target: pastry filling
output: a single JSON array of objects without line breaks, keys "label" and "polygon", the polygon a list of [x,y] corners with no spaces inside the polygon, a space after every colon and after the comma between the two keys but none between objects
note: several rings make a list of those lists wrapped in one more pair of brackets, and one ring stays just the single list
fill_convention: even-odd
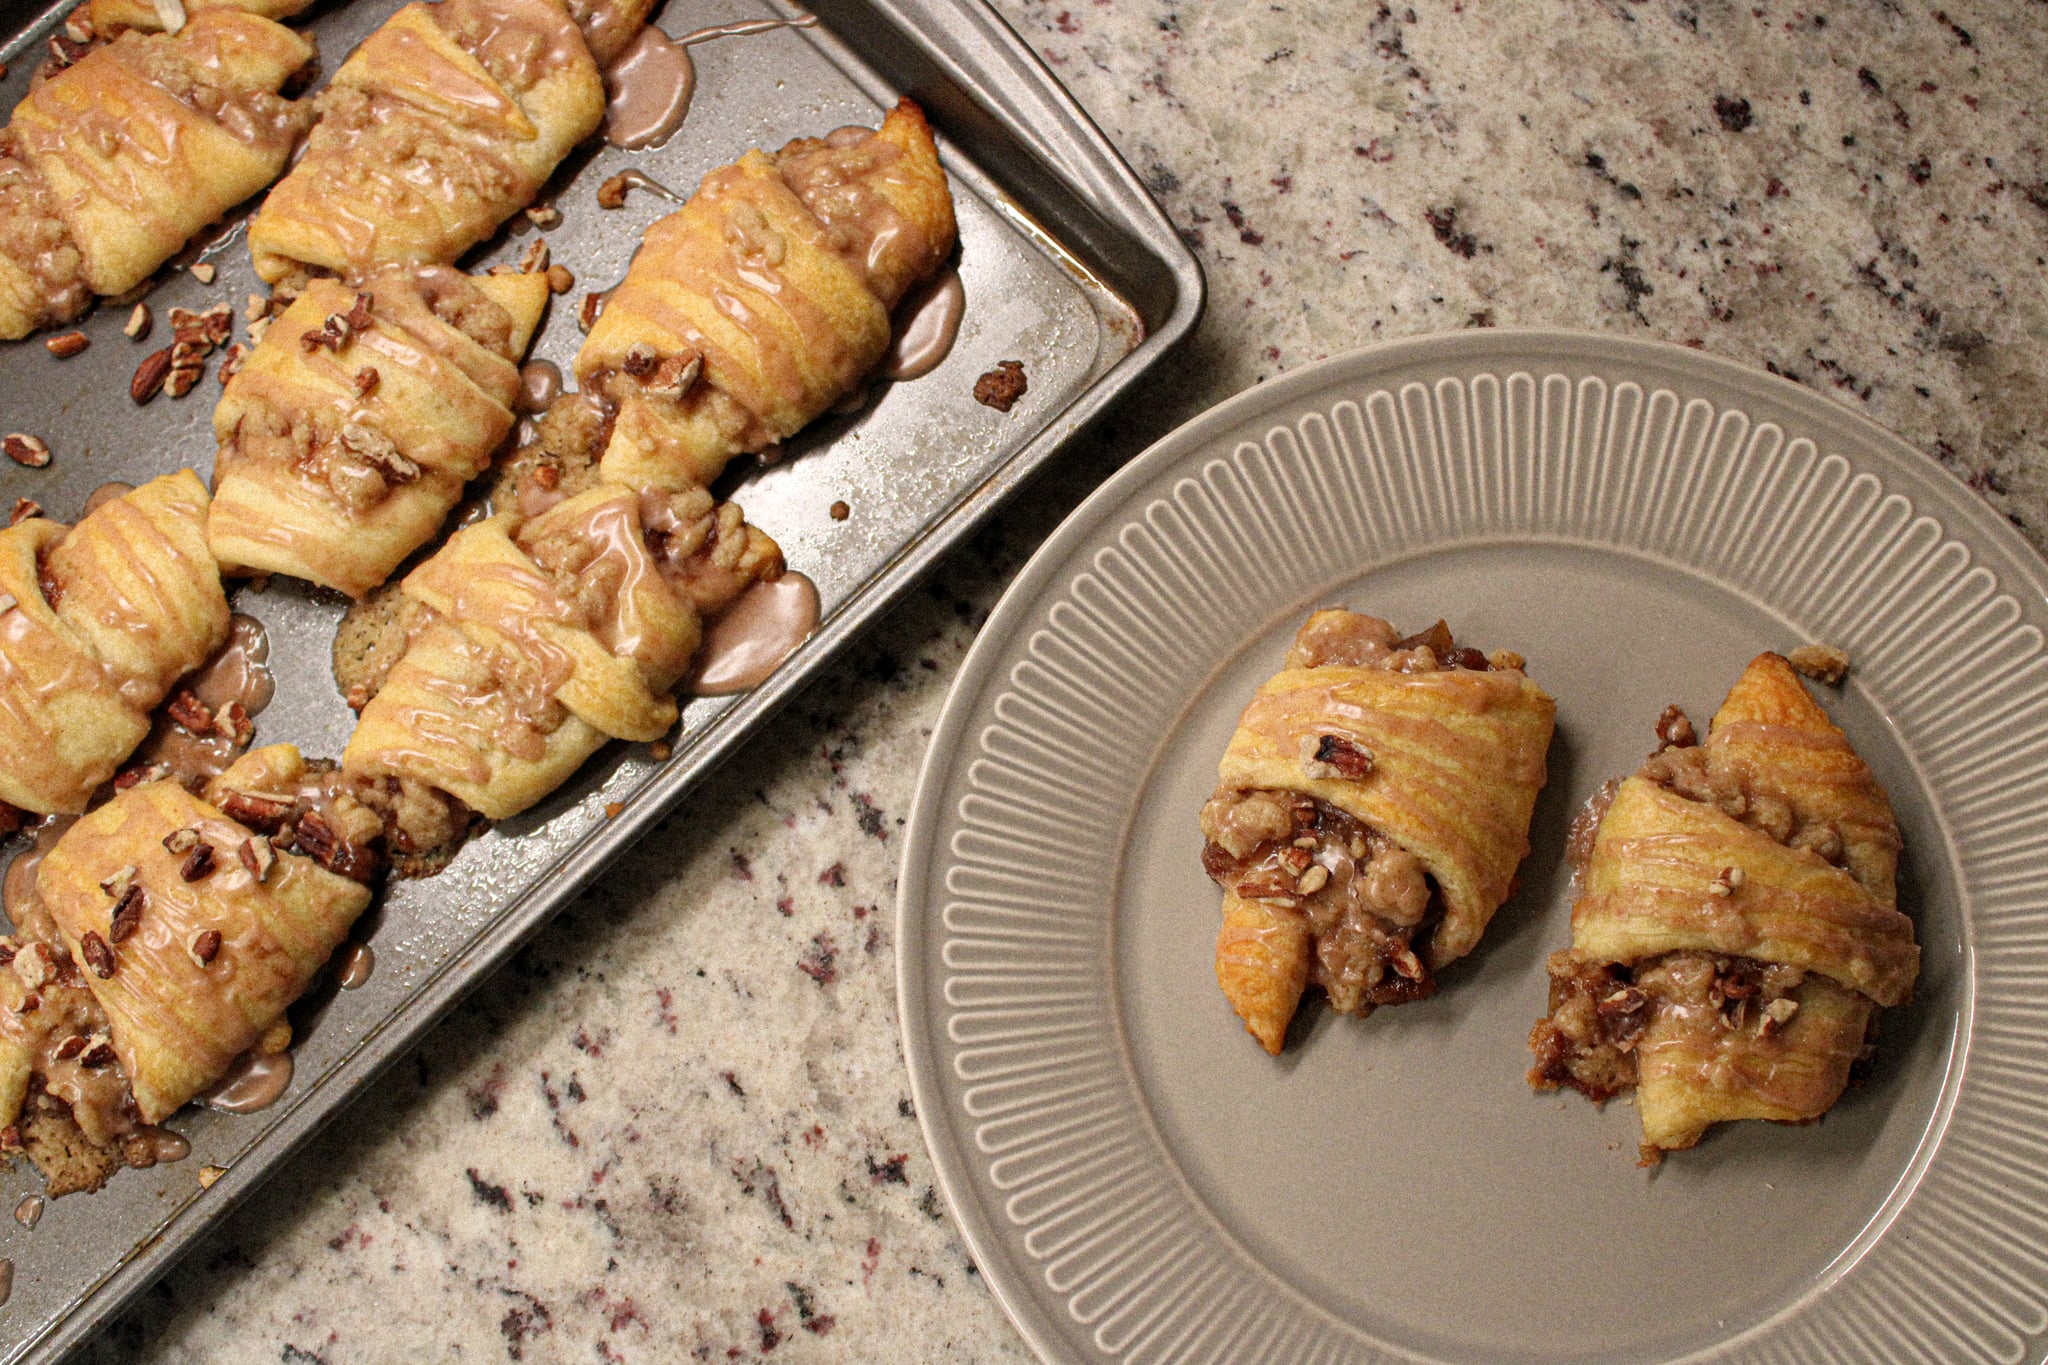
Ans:
[{"label": "pastry filling", "polygon": [[1286,660],[1287,668],[1314,668],[1329,665],[1384,669],[1405,674],[1451,670],[1486,671],[1520,668],[1524,660],[1508,651],[1498,651],[1491,656],[1471,647],[1457,645],[1447,624],[1441,619],[1424,631],[1402,638],[1391,624],[1381,619],[1356,612],[1318,612],[1299,632]]},{"label": "pastry filling", "polygon": [[1549,1089],[1567,1086],[1598,1102],[1634,1088],[1638,1083],[1637,1047],[1654,1020],[1705,1039],[1766,1038],[1788,1026],[1800,1010],[1798,992],[1808,976],[1802,969],[1741,956],[1719,956],[1694,950],[1667,953],[1630,966],[1586,963],[1565,950],[1550,957],[1550,1015],[1532,1032],[1531,1047],[1536,1056],[1530,1083]]},{"label": "pastry filling", "polygon": [[40,304],[37,319],[41,323],[60,322],[80,315],[90,303],[93,295],[85,279],[83,257],[69,229],[59,213],[52,189],[21,154],[16,131],[0,128],[0,255],[28,274]]},{"label": "pastry filling", "polygon": [[[1528,1078],[1538,1088],[1570,1087],[1598,1102],[1637,1087],[1637,1046],[1653,1022],[1705,1039],[1766,1038],[1788,1026],[1800,1011],[1798,993],[1808,974],[1799,968],[1744,957],[1679,950],[1627,965],[1586,962],[1566,949],[1550,956],[1550,1016],[1536,1024],[1528,1041],[1536,1059]],[[1647,759],[1639,775],[1686,799],[1708,805],[1790,847],[1804,849],[1839,867],[1845,864],[1841,832],[1830,821],[1800,819],[1789,801],[1763,784],[1710,768],[1691,721],[1673,705],[1657,723],[1661,747]],[[1583,880],[1599,829],[1620,783],[1605,783],[1573,821],[1566,846],[1576,888]]]},{"label": "pastry filling", "polygon": [[1341,810],[1313,798],[1283,791],[1249,790],[1216,794],[1202,809],[1201,826],[1208,840],[1203,853],[1204,868],[1215,881],[1240,895],[1307,918],[1314,944],[1309,982],[1324,988],[1334,1010],[1362,1015],[1375,1006],[1425,999],[1436,990],[1436,981],[1414,946],[1441,916],[1440,898],[1421,861]]}]

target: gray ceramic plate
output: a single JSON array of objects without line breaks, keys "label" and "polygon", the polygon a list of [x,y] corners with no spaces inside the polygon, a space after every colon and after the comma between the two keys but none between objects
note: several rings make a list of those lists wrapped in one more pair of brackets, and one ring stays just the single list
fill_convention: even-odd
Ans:
[{"label": "gray ceramic plate", "polygon": [[[1424,339],[1337,358],[1239,395],[1166,439],[1111,480],[1045,546],[989,621],[936,731],[906,850],[901,893],[901,1006],[916,1103],[948,1198],[982,1271],[1032,1345],[1049,1361],[2041,1360],[2048,1343],[2048,657],[2048,571],[2010,528],[1916,450],[1795,385],[1677,348],[1557,334],[1485,332]],[[1749,656],[1817,638],[1849,648],[1855,672],[1826,703],[1890,788],[1908,841],[1901,891],[1926,954],[1916,1001],[1887,1017],[1876,1073],[1815,1127],[1728,1124],[1654,1173],[1636,1169],[1634,1109],[1529,1091],[1524,1036],[1545,1007],[1544,957],[1570,937],[1562,839],[1571,814],[1604,779],[1637,766],[1668,701],[1706,718]],[[1219,895],[1199,870],[1196,816],[1237,713],[1310,607],[1341,602],[1416,629],[1445,615],[1463,641],[1518,650],[1559,702],[1559,728],[1520,891],[1434,999],[1358,1021],[1322,1013],[1277,1061],[1246,1037],[1211,975]]]}]

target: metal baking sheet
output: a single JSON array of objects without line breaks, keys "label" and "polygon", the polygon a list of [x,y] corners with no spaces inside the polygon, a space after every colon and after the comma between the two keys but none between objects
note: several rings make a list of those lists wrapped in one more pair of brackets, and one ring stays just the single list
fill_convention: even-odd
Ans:
[{"label": "metal baking sheet", "polygon": [[[1202,306],[1203,280],[1191,254],[1112,148],[1024,45],[980,0],[820,0],[818,23],[694,46],[699,85],[688,121],[663,150],[630,154],[600,145],[577,152],[544,194],[564,215],[548,236],[554,259],[577,274],[577,289],[557,300],[532,354],[568,369],[579,342],[574,302],[620,278],[644,227],[673,206],[641,192],[616,212],[596,207],[597,184],[631,165],[682,192],[743,151],[857,122],[873,125],[901,93],[917,98],[935,123],[957,201],[967,310],[956,347],[936,373],[882,389],[861,412],[825,420],[792,442],[783,462],[730,479],[735,497],[820,587],[826,615],[818,634],[760,690],[691,703],[671,759],[655,764],[644,746],[612,745],[549,801],[473,842],[440,877],[392,885],[367,918],[378,967],[365,987],[342,995],[319,987],[293,1018],[303,1026],[293,1087],[274,1108],[243,1117],[187,1109],[169,1124],[193,1144],[186,1161],[117,1175],[102,1192],[52,1201],[33,1232],[0,1221],[0,1253],[16,1266],[12,1298],[0,1311],[0,1361],[57,1360],[115,1314],[604,867],[1061,446],[1192,328]],[[211,473],[214,374],[184,398],[135,407],[126,394],[134,366],[152,347],[121,335],[128,309],[109,305],[81,322],[92,349],[59,362],[36,339],[0,346],[0,428],[43,435],[55,454],[47,469],[0,468],[0,508],[26,495],[67,521],[105,480],[139,481],[186,465]],[[258,742],[293,741],[310,755],[337,757],[354,721],[333,684],[328,653],[342,600],[282,579],[262,591],[239,590],[234,604],[269,627],[279,692],[259,721]],[[185,254],[218,267],[210,288],[173,264],[148,299],[160,323],[169,306],[236,305],[259,290],[234,216],[222,236]],[[0,6],[3,106],[19,101],[68,7]],[[355,0],[304,17],[328,73],[400,0]],[[739,20],[802,14],[761,0],[670,0],[656,21],[672,35]],[[1024,362],[1030,391],[1007,416],[972,401],[973,379],[1005,358]],[[465,265],[517,261],[531,228],[496,239]],[[41,1186],[25,1161],[0,1177],[7,1208]],[[204,1192],[196,1176],[208,1164],[228,1172]],[[852,515],[834,522],[830,505],[843,498]]]}]

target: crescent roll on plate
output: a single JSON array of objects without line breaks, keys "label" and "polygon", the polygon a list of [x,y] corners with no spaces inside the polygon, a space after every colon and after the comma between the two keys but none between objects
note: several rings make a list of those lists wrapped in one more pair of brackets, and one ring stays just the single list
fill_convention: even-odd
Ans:
[{"label": "crescent roll on plate", "polygon": [[309,848],[326,847],[303,828],[281,820],[270,835],[232,818],[223,808],[238,785],[270,786],[303,775],[307,765],[289,745],[248,753],[214,782],[204,800],[173,781],[150,782],[127,789],[70,826],[43,858],[15,937],[0,941],[10,968],[0,980],[0,1115],[15,1126],[34,1097],[30,1125],[69,1118],[91,1148],[109,1148],[144,1125],[161,1121],[223,1076],[233,1063],[278,1030],[285,1009],[301,995],[372,899],[368,885],[325,867]]},{"label": "crescent roll on plate", "polygon": [[610,738],[657,741],[675,725],[679,711],[670,691],[683,676],[700,642],[703,617],[733,601],[751,582],[780,577],[783,559],[774,542],[700,488],[671,494],[601,484],[528,518],[511,511],[459,531],[401,584],[404,595],[422,607],[403,652],[364,709],[342,757],[346,774],[369,785],[391,779],[426,783],[494,821],[518,814],[554,790]]},{"label": "crescent roll on plate", "polygon": [[316,100],[320,115],[299,161],[267,197],[249,226],[250,245],[259,276],[273,284],[306,274],[357,274],[383,262],[450,264],[530,202],[567,153],[599,127],[606,106],[602,78],[578,27],[558,0],[444,0],[402,7],[351,54]]},{"label": "crescent roll on plate", "polygon": [[0,532],[0,801],[32,812],[79,812],[151,730],[150,714],[178,678],[204,662],[227,639],[231,617],[216,564],[205,543],[208,494],[195,473],[185,469],[103,503],[73,527],[34,516]]},{"label": "crescent roll on plate", "polygon": [[607,481],[661,489],[710,484],[733,456],[762,450],[802,429],[853,390],[883,357],[891,336],[890,311],[912,285],[936,272],[954,247],[956,228],[951,198],[926,119],[917,105],[905,98],[875,131],[855,128],[792,143],[772,155],[757,150],[711,172],[683,208],[650,226],[624,280],[610,293],[573,366],[583,392],[600,394],[617,413],[600,469]]},{"label": "crescent roll on plate", "polygon": [[312,110],[275,92],[315,57],[311,41],[259,15],[217,8],[200,14],[173,35],[129,33],[95,49],[30,92],[0,135],[0,338],[18,338],[43,325],[76,317],[98,295],[122,294],[142,282],[201,229],[270,183],[281,172]]},{"label": "crescent roll on plate", "polygon": [[548,303],[547,277],[539,274],[468,276],[447,266],[386,266],[350,284],[316,278],[273,323],[228,385],[213,418],[219,449],[207,537],[225,569],[290,574],[361,598],[438,531],[469,480],[481,473],[514,425],[520,386],[518,365]]},{"label": "crescent roll on plate", "polygon": [[1571,948],[1551,956],[1550,1014],[1531,1032],[1531,1083],[1541,1090],[1569,1086],[1598,1101],[1634,1088],[1641,1117],[1643,1165],[1696,1143],[1709,1125],[1738,1118],[1815,1121],[1835,1103],[1870,1042],[1878,1009],[1908,999],[1920,964],[1911,921],[1896,909],[1895,874],[1901,842],[1887,796],[1870,769],[1810,695],[1786,659],[1768,652],[1752,661],[1717,713],[1703,745],[1674,706],[1658,727],[1666,745],[1581,819],[1598,825],[1582,861]]},{"label": "crescent roll on plate", "polygon": [[1243,714],[1220,763],[1218,788],[1201,811],[1204,869],[1224,888],[1224,920],[1215,951],[1218,982],[1250,1033],[1276,1056],[1307,985],[1322,986],[1335,1010],[1364,1016],[1376,1006],[1424,999],[1436,990],[1435,972],[1474,949],[1493,914],[1512,891],[1537,796],[1544,783],[1556,704],[1523,673],[1520,656],[1458,647],[1443,622],[1405,640],[1384,620],[1343,610],[1323,610],[1304,623],[1282,671],[1262,686]]}]

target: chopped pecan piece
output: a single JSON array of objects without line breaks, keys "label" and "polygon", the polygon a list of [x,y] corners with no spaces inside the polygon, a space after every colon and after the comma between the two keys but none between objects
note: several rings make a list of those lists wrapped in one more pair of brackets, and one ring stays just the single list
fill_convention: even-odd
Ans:
[{"label": "chopped pecan piece", "polygon": [[374,294],[359,291],[355,296],[351,309],[344,319],[352,332],[362,332],[373,326]]},{"label": "chopped pecan piece", "polygon": [[215,864],[215,851],[212,844],[202,841],[190,850],[179,870],[183,880],[189,883],[202,880],[213,871]]},{"label": "chopped pecan piece", "polygon": [[244,842],[237,851],[238,861],[260,882],[266,879],[275,863],[276,857],[270,838],[258,833]]},{"label": "chopped pecan piece", "polygon": [[11,511],[8,524],[12,526],[31,518],[40,516],[44,513],[42,506],[32,499],[18,496]]},{"label": "chopped pecan piece", "polygon": [[83,1035],[72,1035],[58,1045],[53,1054],[56,1060],[65,1061],[78,1057],[86,1048],[89,1039]]},{"label": "chopped pecan piece", "polygon": [[73,331],[46,339],[45,346],[50,354],[59,359],[68,359],[81,353],[90,346],[90,340],[83,332]]},{"label": "chopped pecan piece", "polygon": [[222,945],[222,935],[217,929],[207,929],[194,936],[188,947],[189,954],[198,966],[204,967],[210,965],[216,958]]},{"label": "chopped pecan piece", "polygon": [[214,732],[224,738],[239,746],[246,746],[253,737],[253,723],[243,702],[235,700],[230,702],[214,716]]},{"label": "chopped pecan piece", "polygon": [[702,370],[702,359],[698,355],[664,357],[645,380],[644,388],[647,395],[677,400],[695,383]]},{"label": "chopped pecan piece", "polygon": [[148,355],[139,364],[131,380],[130,391],[131,400],[138,404],[148,403],[164,386],[170,371],[172,360],[172,348],[164,348]]},{"label": "chopped pecan piece", "polygon": [[233,820],[267,835],[274,835],[282,829],[293,808],[293,801],[230,790],[226,792],[217,804],[223,813]]},{"label": "chopped pecan piece", "polygon": [[1339,779],[1358,780],[1368,776],[1373,770],[1374,756],[1371,751],[1340,735],[1325,734],[1303,738],[1301,746],[1301,763],[1305,775],[1313,780]]},{"label": "chopped pecan piece", "polygon": [[117,969],[115,954],[103,937],[95,931],[89,929],[82,935],[81,946],[86,964],[93,974],[103,980],[113,977]]},{"label": "chopped pecan piece", "polygon": [[114,907],[111,915],[108,938],[111,943],[117,944],[132,936],[139,927],[146,905],[146,895],[141,885],[131,885]]},{"label": "chopped pecan piece", "polygon": [[85,1067],[96,1069],[113,1064],[116,1059],[116,1053],[109,1040],[102,1038],[93,1042],[80,1058],[80,1064]]},{"label": "chopped pecan piece", "polygon": [[214,730],[215,720],[213,713],[195,694],[188,690],[180,690],[173,698],[167,709],[171,719],[180,726],[196,736],[210,733]]},{"label": "chopped pecan piece", "polygon": [[175,830],[165,836],[162,843],[167,852],[177,855],[182,855],[188,852],[200,842],[200,836],[196,826]]},{"label": "chopped pecan piece", "polygon": [[25,467],[40,468],[48,466],[52,458],[48,445],[41,438],[24,433],[12,433],[5,436],[0,445],[6,455],[17,464]]}]

